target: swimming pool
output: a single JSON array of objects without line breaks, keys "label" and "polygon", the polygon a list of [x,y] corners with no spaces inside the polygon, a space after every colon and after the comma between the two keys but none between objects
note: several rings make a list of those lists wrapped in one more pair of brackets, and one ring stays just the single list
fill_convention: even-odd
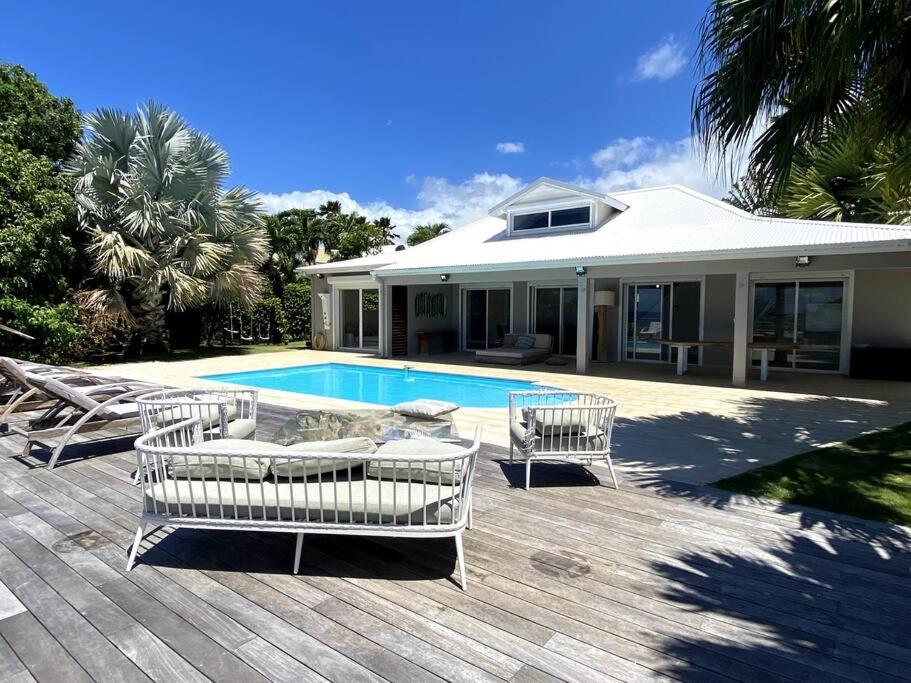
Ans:
[{"label": "swimming pool", "polygon": [[508,392],[549,388],[532,382],[424,371],[373,367],[335,363],[325,363],[305,366],[204,376],[200,378],[266,389],[273,389],[390,406],[401,402],[423,398],[449,401],[465,407],[496,408],[508,406]]}]

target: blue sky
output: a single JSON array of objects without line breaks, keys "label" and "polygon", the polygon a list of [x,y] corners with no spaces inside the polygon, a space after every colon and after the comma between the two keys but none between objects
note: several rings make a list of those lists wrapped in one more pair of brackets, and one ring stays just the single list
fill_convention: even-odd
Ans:
[{"label": "blue sky", "polygon": [[4,6],[4,33],[0,60],[24,64],[57,94],[70,96],[84,112],[100,107],[132,108],[148,98],[164,102],[225,146],[232,160],[233,181],[261,192],[269,209],[316,204],[339,194],[347,207],[371,214],[388,213],[404,228],[425,220],[445,219],[457,225],[474,218],[525,183],[545,175],[606,190],[680,182],[721,195],[724,188],[705,177],[689,145],[690,103],[695,76],[692,60],[705,1],[593,2],[269,2],[100,3],[90,2],[12,2]]}]

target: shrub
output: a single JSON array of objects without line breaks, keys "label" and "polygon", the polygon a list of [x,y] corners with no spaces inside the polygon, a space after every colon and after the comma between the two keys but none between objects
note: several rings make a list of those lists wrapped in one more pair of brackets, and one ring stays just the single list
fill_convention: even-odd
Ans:
[{"label": "shrub", "polygon": [[290,341],[305,340],[310,339],[311,331],[311,291],[310,282],[306,280],[286,285],[284,292],[284,314],[287,321],[287,331]]},{"label": "shrub", "polygon": [[35,341],[28,341],[17,336],[4,333],[2,346],[5,353],[28,360],[52,363],[66,362],[82,358],[86,350],[87,332],[82,322],[81,313],[73,303],[64,303],[56,305],[37,305],[15,298],[1,298],[0,303],[0,317],[7,326],[34,337]]}]

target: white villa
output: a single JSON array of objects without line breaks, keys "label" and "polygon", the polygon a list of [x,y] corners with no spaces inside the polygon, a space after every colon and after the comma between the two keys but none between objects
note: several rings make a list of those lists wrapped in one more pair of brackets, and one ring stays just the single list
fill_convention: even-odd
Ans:
[{"label": "white villa", "polygon": [[303,268],[312,278],[314,335],[318,348],[370,351],[386,357],[498,347],[508,333],[548,333],[554,338],[553,353],[566,358],[582,374],[590,371],[592,363],[620,361],[677,363],[681,373],[689,364],[731,368],[733,384],[743,384],[752,368],[759,368],[764,355],[770,369],[855,374],[892,362],[895,370],[911,368],[911,227],[756,217],[684,186],[671,186],[603,194],[543,177],[489,210],[488,216],[414,248]]}]

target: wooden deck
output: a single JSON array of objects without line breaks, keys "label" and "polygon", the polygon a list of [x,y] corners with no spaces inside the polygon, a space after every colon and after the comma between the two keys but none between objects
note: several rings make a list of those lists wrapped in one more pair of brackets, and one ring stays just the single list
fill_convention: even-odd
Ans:
[{"label": "wooden deck", "polygon": [[[53,472],[43,468],[44,451],[22,460],[17,436],[0,439],[0,680],[334,680],[656,680],[908,680],[911,670],[911,535],[905,530],[791,507],[783,509],[736,500],[711,489],[665,482],[644,489],[627,484],[619,491],[599,485],[597,475],[573,466],[534,466],[531,492],[511,487],[524,476],[501,461],[505,451],[490,446],[484,449],[475,492],[475,528],[465,534],[470,589],[464,594],[452,581],[455,557],[452,541],[391,540],[315,537],[306,540],[301,576],[291,575],[294,540],[289,535],[159,529],[145,541],[140,563],[130,574],[122,571],[140,507],[138,488],[130,483],[135,464],[130,439],[74,446]],[[260,438],[267,438],[288,411],[264,408]]]}]

